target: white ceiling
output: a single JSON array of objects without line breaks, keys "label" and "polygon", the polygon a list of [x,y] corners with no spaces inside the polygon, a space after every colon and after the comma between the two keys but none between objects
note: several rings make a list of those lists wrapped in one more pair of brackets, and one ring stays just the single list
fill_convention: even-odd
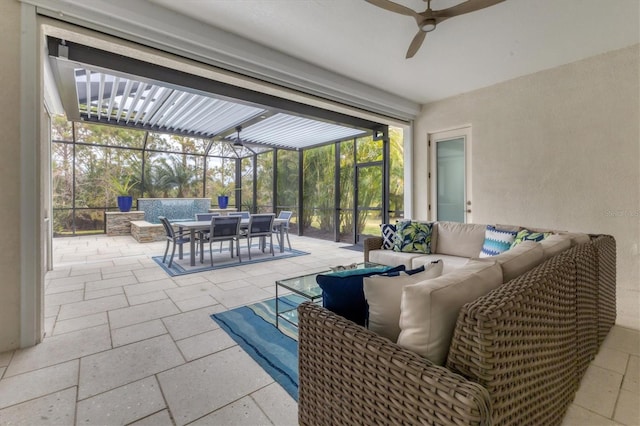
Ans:
[{"label": "white ceiling", "polygon": [[[406,49],[418,29],[413,18],[389,12],[360,0],[158,0],[146,0],[154,5],[166,8],[329,70],[420,103],[426,103],[466,92],[640,42],[640,0],[509,0],[486,9],[450,19],[429,34],[423,46],[413,59],[405,60]],[[426,9],[426,2],[419,0],[397,0],[402,4],[420,12]],[[443,9],[462,2],[458,0],[432,0],[432,9]]]}]

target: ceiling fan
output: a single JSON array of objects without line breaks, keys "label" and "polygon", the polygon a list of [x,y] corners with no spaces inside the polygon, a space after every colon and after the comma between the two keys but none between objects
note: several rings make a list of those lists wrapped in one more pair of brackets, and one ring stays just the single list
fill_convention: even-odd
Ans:
[{"label": "ceiling fan", "polygon": [[364,0],[374,5],[389,11],[412,17],[415,19],[419,29],[417,34],[413,39],[406,54],[406,58],[412,58],[420,48],[423,43],[427,33],[433,31],[438,24],[450,18],[475,11],[495,5],[506,0],[468,0],[457,5],[441,10],[432,10],[430,4],[432,0],[425,0],[427,3],[427,8],[423,13],[418,13],[407,7],[393,2],[389,0]]},{"label": "ceiling fan", "polygon": [[233,146],[236,147],[243,147],[244,145],[240,137],[240,133],[242,129],[242,126],[238,125],[235,129],[237,133],[237,136],[233,143]]},{"label": "ceiling fan", "polygon": [[241,139],[240,134],[243,128],[242,125],[237,125],[235,128],[236,133],[236,137],[231,141],[231,146],[234,151],[239,158],[241,153],[245,149],[254,154],[258,153],[253,149]]}]

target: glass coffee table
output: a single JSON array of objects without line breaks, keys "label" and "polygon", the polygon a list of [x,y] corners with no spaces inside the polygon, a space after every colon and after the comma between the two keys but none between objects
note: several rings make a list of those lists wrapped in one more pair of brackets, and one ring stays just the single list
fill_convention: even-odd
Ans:
[{"label": "glass coffee table", "polygon": [[[276,280],[276,327],[279,327],[279,320],[282,319],[297,327],[298,322],[298,317],[297,308],[290,308],[280,311],[279,300],[279,293],[283,290],[287,290],[313,303],[321,303],[322,299],[322,290],[316,282],[316,277],[319,275],[334,272],[330,270],[318,272],[297,277],[280,280]],[[370,262],[357,263],[355,269],[359,269],[383,266],[379,264]]]}]

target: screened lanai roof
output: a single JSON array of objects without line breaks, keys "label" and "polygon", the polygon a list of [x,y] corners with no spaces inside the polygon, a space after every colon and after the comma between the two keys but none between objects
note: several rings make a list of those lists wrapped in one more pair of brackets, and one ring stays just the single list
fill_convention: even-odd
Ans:
[{"label": "screened lanai roof", "polygon": [[213,93],[189,86],[187,77],[184,86],[175,83],[180,81],[171,73],[172,81],[166,81],[145,77],[71,60],[69,46],[61,44],[56,54],[51,55],[52,66],[65,113],[70,120],[90,122],[121,126],[156,132],[177,134],[207,139],[236,142],[238,125],[241,127],[240,138],[245,146],[280,148],[297,150],[369,134],[373,129],[320,118],[259,104],[253,101],[232,98],[226,94]]},{"label": "screened lanai roof", "polygon": [[102,72],[93,72],[87,68],[74,68],[78,107],[82,120],[148,129],[160,132],[184,134],[196,137],[225,139],[234,142],[237,136],[236,127],[242,125],[241,138],[243,143],[298,149],[366,134],[365,130],[358,129],[270,110],[265,108],[217,98],[213,95],[192,93],[184,89],[169,87],[160,83],[150,83],[133,78],[120,77]]}]

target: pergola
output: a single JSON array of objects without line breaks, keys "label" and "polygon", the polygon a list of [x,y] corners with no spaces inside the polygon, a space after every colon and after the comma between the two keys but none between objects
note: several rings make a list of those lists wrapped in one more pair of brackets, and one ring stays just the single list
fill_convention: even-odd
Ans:
[{"label": "pergola", "polygon": [[[345,239],[337,225],[346,211],[355,216],[364,211],[375,211],[381,222],[389,219],[389,129],[386,125],[239,87],[79,44],[49,37],[48,46],[51,69],[67,118],[72,124],[71,137],[64,140],[53,138],[56,143],[74,144],[74,162],[76,147],[87,146],[108,149],[115,148],[118,143],[88,142],[79,137],[76,127],[95,125],[115,126],[139,131],[141,136],[116,148],[138,152],[142,162],[140,169],[141,196],[146,196],[148,162],[163,155],[200,157],[202,164],[202,197],[211,197],[211,170],[223,162],[232,163],[234,172],[230,182],[222,181],[223,186],[231,185],[235,206],[248,206],[252,211],[292,209],[302,218],[305,209],[319,209],[316,205],[305,205],[305,152],[332,146],[333,188],[324,188],[335,196],[331,208],[334,224],[334,240]],[[296,199],[279,202],[279,189],[293,186],[291,176],[284,183],[278,170],[280,157],[297,161]],[[265,190],[258,168],[260,157],[270,154],[272,170],[269,191],[272,195],[272,205],[260,206],[257,193]],[[382,189],[379,199],[373,203],[358,198],[359,174],[369,179],[379,179]],[[345,179],[351,180],[355,191],[352,202],[346,202],[341,190]],[[358,155],[358,144],[376,146],[379,155]],[[190,138],[189,152],[172,142],[177,137]],[[253,175],[250,184],[245,185],[247,164],[251,164]],[[360,231],[355,226],[347,240],[356,241]],[[298,233],[303,234],[305,223],[300,223]],[[346,165],[351,169],[345,176],[344,169]],[[77,208],[74,196],[73,217]],[[344,157],[354,157],[345,163]]]}]

